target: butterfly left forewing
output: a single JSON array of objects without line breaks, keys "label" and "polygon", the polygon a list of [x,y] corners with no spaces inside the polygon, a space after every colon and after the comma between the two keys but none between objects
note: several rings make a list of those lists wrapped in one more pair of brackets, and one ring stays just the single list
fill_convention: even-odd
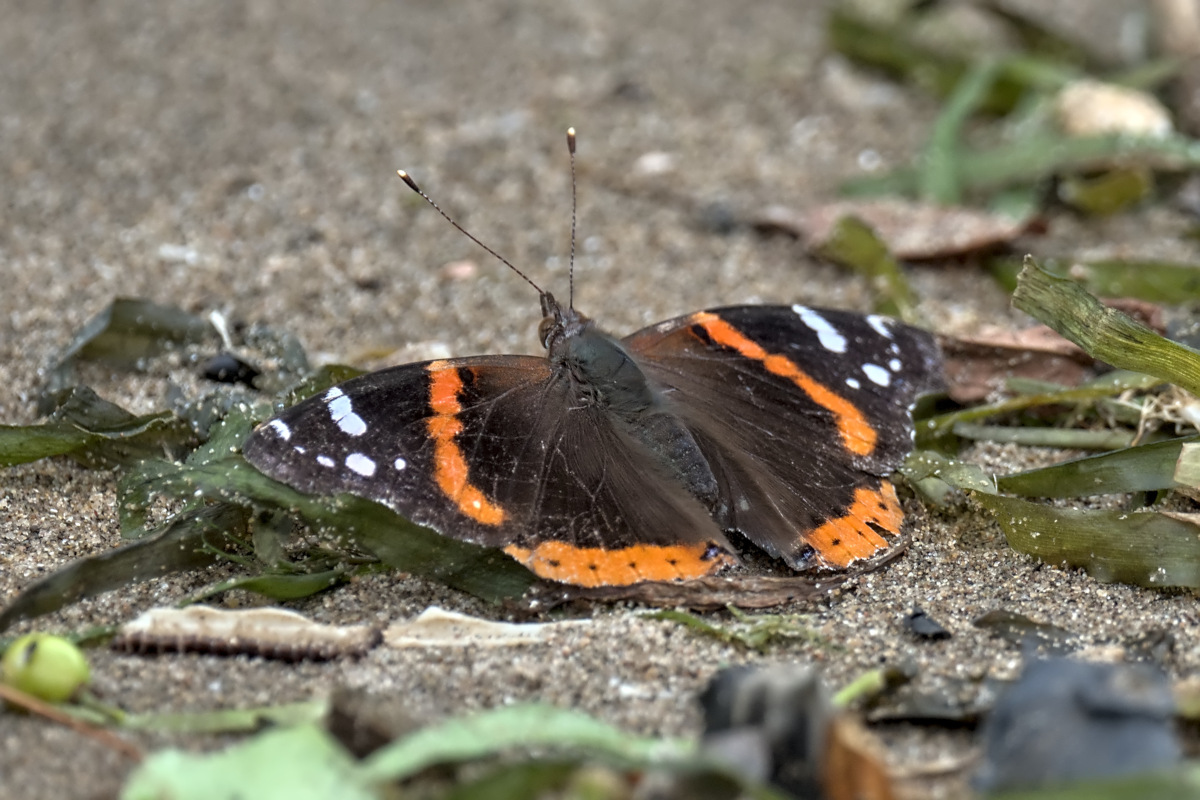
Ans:
[{"label": "butterfly left forewing", "polygon": [[265,474],[312,495],[347,493],[371,499],[448,536],[504,550],[543,577],[589,587],[706,576],[738,560],[703,505],[673,480],[647,450],[622,432],[602,409],[575,402],[568,383],[543,357],[495,356],[438,361],[398,367],[354,379],[294,407],[256,429],[244,448],[247,459]]}]

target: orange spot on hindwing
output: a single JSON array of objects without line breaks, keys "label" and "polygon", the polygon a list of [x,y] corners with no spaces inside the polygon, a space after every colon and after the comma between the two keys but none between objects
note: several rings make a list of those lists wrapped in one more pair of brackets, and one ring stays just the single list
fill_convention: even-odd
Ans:
[{"label": "orange spot on hindwing", "polygon": [[876,530],[875,526],[892,534],[898,534],[904,516],[893,485],[884,479],[878,488],[860,487],[855,490],[853,503],[843,516],[828,521],[804,535],[806,542],[815,549],[820,559],[830,566],[845,568],[858,559],[867,558],[890,545]]},{"label": "orange spot on hindwing", "polygon": [[694,323],[700,325],[714,342],[734,350],[744,357],[760,362],[771,373],[788,379],[809,396],[811,400],[833,414],[844,444],[849,451],[860,456],[870,455],[875,448],[878,433],[855,405],[813,378],[786,356],[768,353],[765,349],[716,315],[708,312],[700,312],[691,317]]},{"label": "orange spot on hindwing", "polygon": [[736,559],[724,550],[707,543],[679,545],[635,545],[613,550],[577,547],[561,541],[547,541],[530,549],[514,545],[504,547],[505,552],[525,565],[539,577],[585,587],[628,585],[645,581],[667,581],[698,578],[711,574],[721,567],[735,563]]},{"label": "orange spot on hindwing", "polygon": [[434,444],[434,459],[435,479],[439,488],[457,507],[461,513],[485,525],[500,525],[506,518],[504,510],[485,496],[481,490],[469,482],[469,466],[456,438],[463,428],[459,415],[462,409],[459,397],[463,384],[458,368],[441,361],[434,361],[426,367],[429,377],[429,407],[435,414],[427,420],[427,431]]}]

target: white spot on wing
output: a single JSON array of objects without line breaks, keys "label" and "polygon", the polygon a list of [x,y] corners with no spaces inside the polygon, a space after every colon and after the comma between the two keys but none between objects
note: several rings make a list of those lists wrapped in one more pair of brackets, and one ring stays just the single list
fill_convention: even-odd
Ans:
[{"label": "white spot on wing", "polygon": [[846,379],[845,383],[853,389],[857,389],[861,388],[861,383],[855,378],[851,377]]},{"label": "white spot on wing", "polygon": [[286,423],[279,419],[274,419],[268,423],[270,428],[274,430],[277,436],[284,441],[290,440],[292,433]]},{"label": "white spot on wing", "polygon": [[319,455],[316,460],[319,465],[329,468],[333,467],[335,463],[332,458],[324,455]]},{"label": "white spot on wing", "polygon": [[887,327],[889,319],[875,314],[866,316],[866,320],[873,329],[882,336],[889,339],[893,339],[893,332]]},{"label": "white spot on wing", "polygon": [[303,455],[307,452],[306,448],[300,445],[295,445],[294,450],[298,453]]},{"label": "white spot on wing", "polygon": [[404,470],[406,468],[407,464],[406,460],[401,457],[397,457],[393,463],[394,468],[398,471]]},{"label": "white spot on wing", "polygon": [[327,392],[325,399],[332,419],[343,433],[352,436],[360,436],[366,432],[367,426],[360,416],[354,413],[351,399],[335,386]]},{"label": "white spot on wing", "polygon": [[889,385],[891,377],[888,371],[877,365],[868,363],[863,365],[862,370],[869,380],[877,385],[885,387]]},{"label": "white spot on wing", "polygon": [[888,363],[889,369],[893,372],[898,372],[902,366],[902,362],[896,358],[892,358]]},{"label": "white spot on wing", "polygon": [[345,465],[351,470],[364,477],[370,477],[374,475],[376,468],[375,462],[370,458],[360,453],[351,453],[345,459]]},{"label": "white spot on wing", "polygon": [[337,424],[342,431],[348,435],[353,436],[359,436],[366,432],[367,427],[364,421],[357,414],[349,413],[337,420]]},{"label": "white spot on wing", "polygon": [[847,343],[845,338],[828,320],[812,309],[798,304],[792,306],[792,311],[799,316],[804,324],[817,334],[821,345],[827,350],[837,353],[846,353]]}]

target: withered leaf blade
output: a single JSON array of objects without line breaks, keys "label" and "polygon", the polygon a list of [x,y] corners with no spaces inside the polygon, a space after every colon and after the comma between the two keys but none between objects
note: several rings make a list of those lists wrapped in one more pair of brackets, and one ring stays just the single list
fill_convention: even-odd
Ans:
[{"label": "withered leaf blade", "polygon": [[976,335],[968,337],[940,336],[939,342],[944,358],[949,396],[957,402],[964,404],[980,401],[1004,387],[1009,380],[1016,378],[1050,381],[1067,386],[1077,385],[1093,375],[1095,360],[1078,347],[1044,325],[1017,331],[986,327]]},{"label": "withered leaf blade", "polygon": [[1011,643],[1023,647],[1032,646],[1044,648],[1053,653],[1065,653],[1075,648],[1076,634],[1059,626],[1035,620],[1025,615],[1005,609],[994,609],[976,618],[973,622],[974,627],[991,632]]},{"label": "withered leaf blade", "polygon": [[839,221],[848,216],[860,219],[872,228],[895,257],[902,260],[927,260],[953,257],[989,250],[1012,241],[1029,227],[1030,220],[1013,218],[958,206],[949,207],[897,198],[838,201],[798,210],[776,205],[763,208],[754,219],[755,226],[761,229],[785,231],[799,237],[810,249],[819,250],[830,240]]},{"label": "withered leaf blade", "polygon": [[[158,304],[142,299],[118,298],[84,325],[60,355],[57,362],[50,372],[46,389],[47,396],[75,384],[74,365],[80,360],[101,360],[128,368],[136,366],[140,360],[153,356],[175,346],[200,343],[216,337],[216,331],[208,321],[175,307]],[[39,402],[40,413],[49,413],[45,400]]]},{"label": "withered leaf blade", "polygon": [[1014,306],[1030,314],[1078,345],[1095,358],[1119,368],[1139,371],[1171,382],[1195,394],[1200,394],[1200,351],[1162,337],[1125,314],[1105,306],[1076,283],[1053,275],[1041,268],[1032,257],[1027,257],[1013,297]]}]

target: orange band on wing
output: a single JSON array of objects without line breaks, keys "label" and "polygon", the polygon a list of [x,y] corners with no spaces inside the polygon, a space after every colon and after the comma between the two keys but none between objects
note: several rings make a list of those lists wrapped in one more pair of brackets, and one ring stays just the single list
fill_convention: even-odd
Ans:
[{"label": "orange band on wing", "polygon": [[888,547],[889,543],[875,530],[874,525],[892,534],[898,534],[903,520],[903,514],[893,485],[884,479],[878,489],[863,487],[856,489],[853,503],[844,515],[826,522],[805,535],[805,541],[816,550],[818,555],[827,565],[845,568],[858,559],[867,558]]},{"label": "orange band on wing", "polygon": [[482,491],[469,482],[469,466],[455,438],[462,430],[462,423],[458,416],[462,409],[458,397],[464,386],[457,368],[441,360],[428,364],[430,407],[435,415],[427,419],[427,430],[434,443],[434,457],[435,479],[441,491],[456,504],[460,512],[485,525],[500,525],[506,517],[503,509],[488,499]]},{"label": "orange band on wing", "polygon": [[802,370],[790,359],[783,355],[771,354],[716,315],[708,312],[700,312],[692,316],[693,323],[701,325],[714,342],[732,349],[747,358],[761,362],[767,370],[773,374],[789,379],[815,402],[833,414],[844,444],[849,451],[862,457],[873,453],[878,434],[856,406],[817,381]]},{"label": "orange band on wing", "polygon": [[530,549],[512,545],[505,547],[505,552],[525,565],[539,577],[585,587],[628,585],[645,581],[668,581],[703,577],[726,565],[735,564],[736,560],[727,552],[712,547],[706,543],[683,545],[636,545],[620,549],[581,548],[559,541],[549,541]]}]

